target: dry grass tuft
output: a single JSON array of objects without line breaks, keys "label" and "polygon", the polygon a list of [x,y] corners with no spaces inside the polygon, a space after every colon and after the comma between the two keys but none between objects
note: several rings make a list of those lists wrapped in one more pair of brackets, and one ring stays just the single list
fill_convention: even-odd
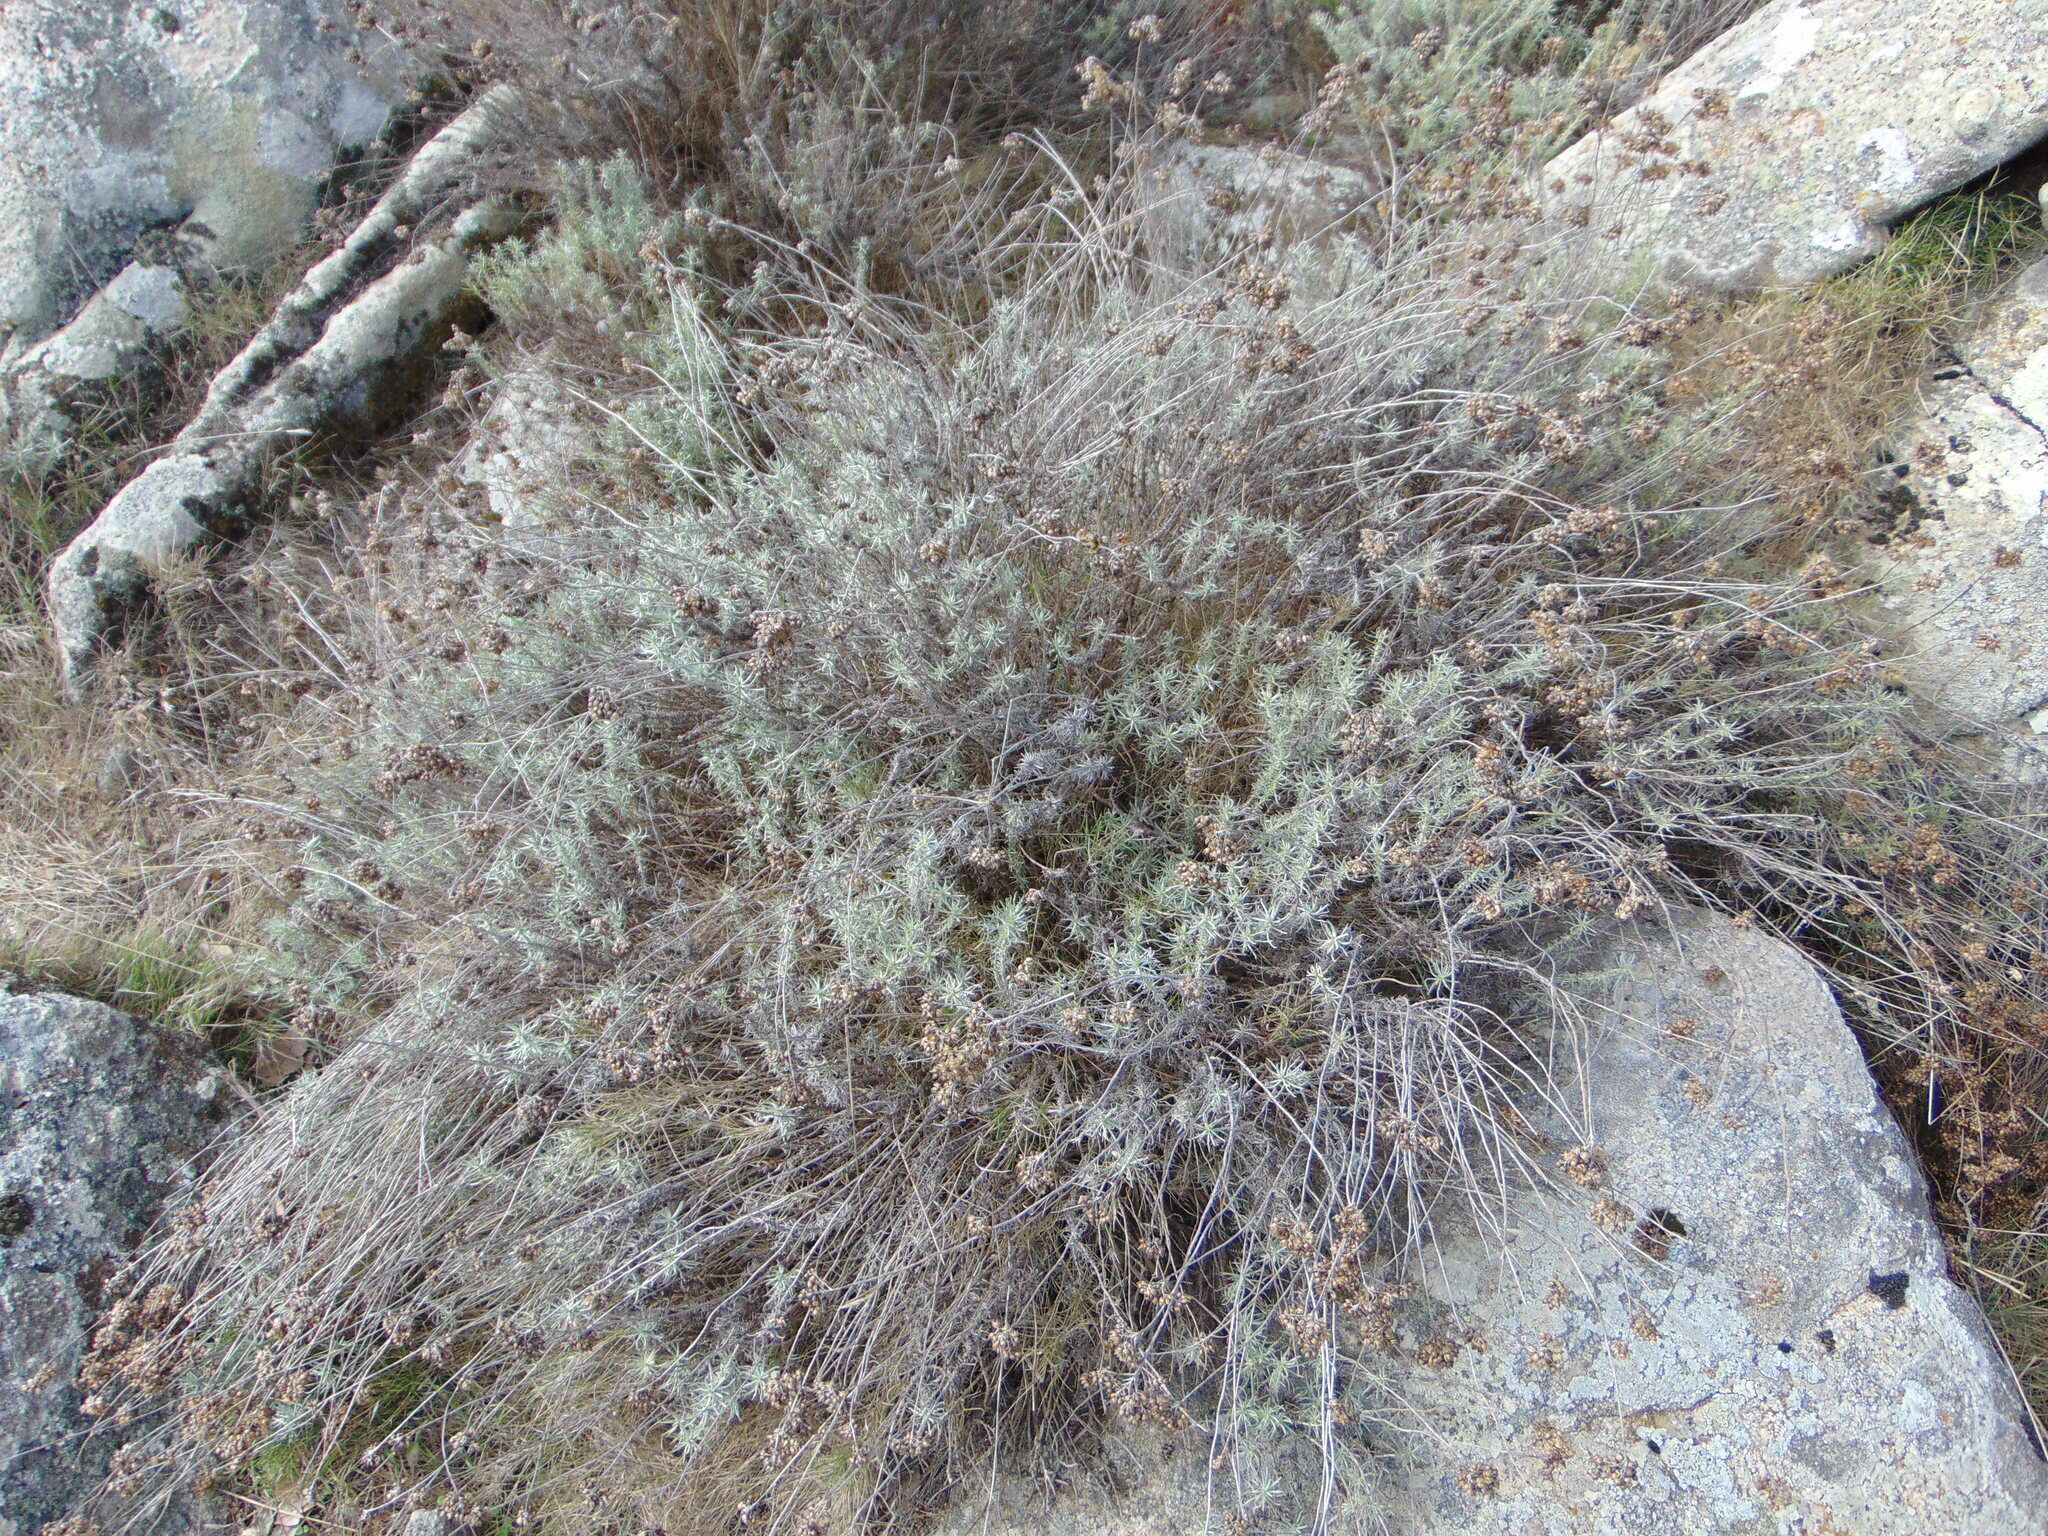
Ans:
[{"label": "dry grass tuft", "polygon": [[1940,349],[1954,340],[1987,295],[2021,262],[2048,249],[2037,200],[2002,176],[1950,196],[1906,219],[1883,252],[1834,280],[1722,305],[1689,330],[1672,390],[1674,399],[1720,398],[1743,402],[1728,427],[1741,441],[1743,457],[1815,533],[1884,538],[1906,530],[1885,480],[1893,438],[1928,375],[1947,360]]},{"label": "dry grass tuft", "polygon": [[[2048,1208],[2038,1203],[2020,1216],[2021,1225],[2007,1231],[1985,1226],[1973,1234],[1975,1250],[1963,1270],[1976,1289],[2034,1417],[2037,1434],[2048,1420]],[[2038,1139],[2045,1133],[2037,1122],[2032,1131]]]}]

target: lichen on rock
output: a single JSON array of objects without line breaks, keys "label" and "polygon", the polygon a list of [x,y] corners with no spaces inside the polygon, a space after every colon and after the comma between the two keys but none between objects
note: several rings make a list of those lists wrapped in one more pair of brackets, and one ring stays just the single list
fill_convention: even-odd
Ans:
[{"label": "lichen on rock", "polygon": [[1934,17],[1918,0],[1775,0],[1672,71],[1646,98],[1554,159],[1543,176],[1552,214],[1584,229],[1588,252],[1604,262],[1645,260],[1670,277],[1708,289],[1735,291],[1811,281],[1844,270],[1881,247],[1898,218],[2048,136],[2048,14],[1994,0],[1957,0]]},{"label": "lichen on rock", "polygon": [[[227,1105],[226,1084],[195,1040],[162,1030],[98,1003],[60,995],[0,992],[0,1536],[27,1536],[62,1519],[103,1481],[119,1436],[94,1433],[74,1378],[110,1278],[168,1198],[186,1186],[193,1161],[205,1151]],[[201,1502],[182,1496],[156,1512],[153,1533],[213,1530],[218,1517]]]}]

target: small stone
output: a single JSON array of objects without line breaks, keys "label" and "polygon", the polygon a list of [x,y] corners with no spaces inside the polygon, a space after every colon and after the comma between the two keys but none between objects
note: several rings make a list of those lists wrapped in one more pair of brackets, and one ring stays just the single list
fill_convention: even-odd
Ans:
[{"label": "small stone", "polygon": [[2001,110],[2002,102],[1998,93],[1988,87],[1981,85],[1967,88],[1958,93],[1951,109],[1951,119],[1958,136],[1966,141],[1978,139],[1991,130]]},{"label": "small stone", "polygon": [[1342,226],[1343,220],[1370,200],[1377,187],[1371,178],[1353,168],[1270,147],[1262,151],[1236,146],[1177,141],[1162,147],[1145,169],[1147,196],[1144,217],[1148,247],[1165,263],[1178,267],[1205,268],[1217,253],[1276,240],[1282,248],[1322,239]]},{"label": "small stone", "polygon": [[181,328],[188,317],[189,309],[182,275],[174,267],[130,263],[108,284],[104,292],[108,301],[143,323],[152,334],[163,335]]},{"label": "small stone", "polygon": [[110,749],[103,760],[97,778],[99,798],[111,805],[126,803],[142,785],[143,773],[141,760],[133,748],[125,744],[117,744]]},{"label": "small stone", "polygon": [[[555,515],[573,505],[573,488],[603,445],[597,429],[565,408],[548,376],[538,369],[513,369],[488,385],[488,407],[452,468],[457,483],[481,492],[490,519],[518,538],[543,531]],[[474,339],[457,333],[448,344],[468,346]]]}]

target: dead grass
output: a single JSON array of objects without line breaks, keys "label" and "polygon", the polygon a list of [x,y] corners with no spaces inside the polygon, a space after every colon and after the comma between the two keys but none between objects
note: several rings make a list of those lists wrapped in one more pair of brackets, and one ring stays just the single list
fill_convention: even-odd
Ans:
[{"label": "dead grass", "polygon": [[164,600],[133,643],[108,700],[89,710],[63,702],[42,605],[43,572],[49,560],[185,425],[217,373],[271,315],[277,303],[380,192],[399,162],[388,156],[338,168],[310,238],[259,270],[230,274],[195,297],[187,326],[130,374],[75,398],[76,434],[52,474],[0,477],[0,966],[174,1024],[215,1031],[215,1042],[246,1053],[275,1023],[246,968],[252,935],[235,914],[246,887],[235,828],[195,814],[196,798],[219,794],[250,734],[234,709],[249,661],[230,647],[238,626],[267,620],[259,604],[228,605],[198,561],[170,578]]},{"label": "dead grass", "polygon": [[48,647],[37,628],[19,622],[8,627],[6,666],[0,685],[0,927],[0,966],[38,982],[103,1000],[143,1015],[203,1028],[237,1011],[230,947],[219,925],[222,909],[206,850],[213,838],[177,816],[172,803],[181,784],[206,758],[149,707],[89,714],[60,703]]},{"label": "dead grass", "polygon": [[2015,176],[2002,176],[1949,196],[1907,219],[1880,254],[1835,279],[1713,307],[1686,333],[1667,394],[1674,400],[1721,398],[1744,403],[1727,425],[1765,484],[1815,536],[1858,538],[1895,532],[1886,476],[1892,442],[1941,352],[2003,279],[2028,258],[2048,250],[2040,206]]},{"label": "dead grass", "polygon": [[[2008,1231],[1984,1226],[1972,1234],[1971,1253],[1958,1266],[1972,1283],[2033,1414],[2037,1436],[2048,1436],[2048,1204],[2040,1204],[2026,1216],[2024,1225]],[[2037,1097],[2030,1106],[2036,1117],[2035,1136],[2048,1138],[2048,1124],[2041,1124],[2041,1100]]]}]

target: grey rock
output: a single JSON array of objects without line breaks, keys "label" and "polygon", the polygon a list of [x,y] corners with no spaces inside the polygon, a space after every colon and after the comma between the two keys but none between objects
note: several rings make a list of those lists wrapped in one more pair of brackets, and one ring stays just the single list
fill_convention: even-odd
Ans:
[{"label": "grey rock", "polygon": [[2001,730],[2027,767],[2048,745],[2048,528],[2048,257],[2027,266],[1967,330],[1926,388],[1922,408],[1897,442],[1898,481],[1907,524],[1878,554],[1881,614],[1895,633],[1899,666],[1917,692],[1964,725]]},{"label": "grey rock", "polygon": [[[337,156],[372,142],[407,89],[410,63],[383,35],[358,29],[339,0],[185,0],[170,6],[125,1],[23,0],[0,11],[0,211],[0,379],[0,436],[25,463],[42,462],[60,445],[67,424],[59,401],[67,382],[105,378],[128,365],[146,342],[181,324],[185,281],[263,263],[298,239]],[[143,232],[176,228],[177,262],[129,260]],[[38,346],[71,320],[62,345]]]},{"label": "grey rock", "polygon": [[[1804,282],[1843,270],[1881,247],[1899,216],[1999,164],[2048,134],[2048,10],[2003,0],[1956,0],[1932,9],[1920,0],[1777,0],[1685,61],[1639,103],[1550,162],[1544,188],[1551,213],[1588,219],[1584,250],[1605,263],[1640,261],[1679,281],[1724,292]],[[1701,178],[1682,168],[1700,161],[1712,172]]]},{"label": "grey rock", "polygon": [[1302,155],[1269,145],[1261,147],[1176,140],[1160,147],[1144,171],[1146,192],[1144,224],[1149,256],[1159,263],[1182,270],[1198,270],[1250,247],[1325,244],[1372,195],[1377,185],[1365,172],[1329,160]]},{"label": "grey rock", "polygon": [[86,7],[61,0],[31,0],[0,11],[0,71],[10,108],[0,123],[0,334],[47,335],[80,299],[119,270],[140,232],[197,217],[219,265],[248,265],[295,238],[337,153],[365,145],[377,135],[406,88],[404,59],[391,45],[354,28],[342,6],[321,0],[188,0],[169,7],[116,0]]},{"label": "grey rock", "polygon": [[58,332],[21,352],[0,380],[0,427],[9,464],[19,472],[44,473],[56,465],[73,431],[74,419],[70,401],[80,385],[102,383],[143,367],[155,347],[183,330],[189,311],[189,286],[185,273],[177,267],[131,261]]},{"label": "grey rock", "polygon": [[94,296],[72,322],[30,354],[47,372],[68,379],[95,381],[111,378],[132,365],[136,357],[152,342],[181,330],[189,312],[184,276],[176,267],[132,262]]},{"label": "grey rock", "polygon": [[466,1525],[460,1525],[445,1515],[431,1511],[416,1511],[409,1516],[404,1531],[404,1536],[473,1536],[472,1528]]},{"label": "grey rock", "polygon": [[357,336],[392,326],[398,313],[387,305],[370,305],[348,313],[368,290],[396,279],[391,288],[431,288],[436,280],[416,270],[428,266],[445,275],[453,263],[443,252],[453,239],[455,256],[466,256],[470,245],[488,240],[503,219],[499,204],[481,211],[470,185],[480,160],[512,123],[513,93],[500,87],[485,94],[416,151],[402,173],[336,251],[318,263],[280,303],[271,320],[214,379],[184,438],[205,438],[247,428],[252,412],[267,411],[278,417],[294,415],[302,388],[280,389],[272,382],[281,369],[318,350],[332,333]]},{"label": "grey rock", "polygon": [[[202,406],[165,452],[120,491],[49,567],[48,605],[68,687],[77,696],[89,690],[92,662],[111,629],[166,567],[240,531],[250,512],[268,464],[309,437],[373,431],[409,400],[467,301],[463,285],[471,256],[517,226],[518,210],[508,198],[477,198],[466,189],[475,156],[496,131],[503,96],[489,93],[426,144],[339,250],[312,269],[264,327],[213,381]],[[440,223],[424,233],[414,226],[438,218]]]},{"label": "grey rock", "polygon": [[[48,610],[69,686],[82,697],[93,658],[111,626],[149,590],[155,577],[189,552],[232,532],[249,485],[239,465],[223,454],[221,463],[205,452],[171,452],[125,486],[98,518],[52,564],[46,578]],[[207,515],[203,523],[193,509]]]},{"label": "grey rock", "polygon": [[[1943,1249],[1909,1145],[1876,1094],[1857,1045],[1819,973],[1789,946],[1711,915],[1688,914],[1668,933],[1644,923],[1620,930],[1573,988],[1585,1012],[1555,1102],[1574,1109],[1530,1117],[1556,1148],[1596,1145],[1607,1160],[1601,1188],[1581,1191],[1567,1181],[1515,1195],[1488,1225],[1452,1220],[1413,1276],[1398,1333],[1408,1357],[1425,1336],[1467,1341],[1447,1367],[1397,1362],[1378,1529],[1444,1536],[1671,1536],[1675,1533],[1857,1532],[1857,1536],[2005,1536],[2044,1529],[2048,1476],[2008,1370],[1974,1301],[1948,1278]],[[1049,1503],[1015,1487],[962,1507],[943,1528],[949,1536],[1161,1536],[1226,1528],[1228,1490],[1211,1491],[1200,1447],[1167,1456],[1130,1450],[1119,1495],[1085,1482]],[[1618,1233],[1592,1219],[1596,1196],[1628,1213]]]},{"label": "grey rock", "polygon": [[[114,1441],[105,1433],[83,1438],[95,1421],[83,1415],[74,1378],[104,1284],[206,1147],[225,1105],[225,1085],[195,1040],[153,1027],[103,1005],[62,995],[0,995],[0,1536],[27,1536],[70,1513],[104,1478]],[[204,1503],[185,1498],[157,1512],[153,1532],[214,1529],[220,1518]]]},{"label": "grey rock", "polygon": [[108,804],[122,804],[132,797],[143,782],[143,768],[139,757],[133,748],[125,744],[116,744],[107,753],[98,772],[96,786],[101,799]]},{"label": "grey rock", "polygon": [[570,505],[579,471],[600,449],[599,432],[562,396],[559,382],[538,368],[517,365],[491,382],[488,407],[452,467],[459,481],[481,493],[490,519],[515,533],[540,529]]}]

